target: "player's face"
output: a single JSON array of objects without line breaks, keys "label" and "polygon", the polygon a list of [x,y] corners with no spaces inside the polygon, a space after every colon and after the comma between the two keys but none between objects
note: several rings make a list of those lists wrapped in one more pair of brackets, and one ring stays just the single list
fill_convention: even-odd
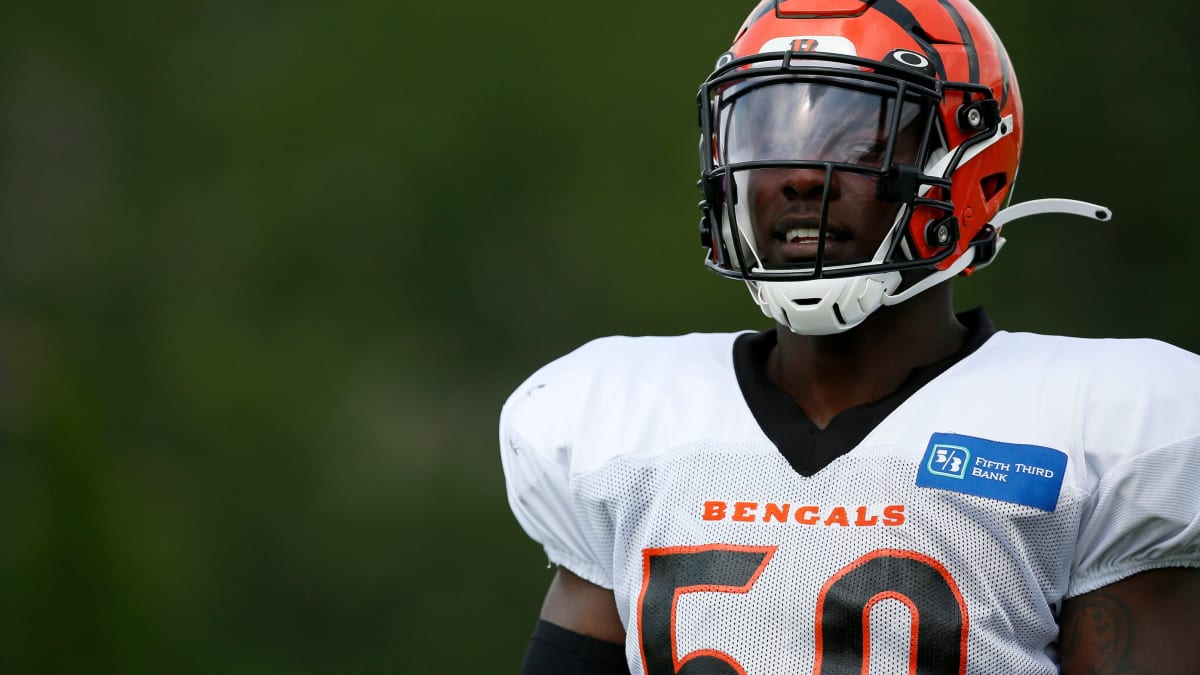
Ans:
[{"label": "player's face", "polygon": [[[824,168],[766,168],[749,171],[748,185],[741,189],[748,202],[756,250],[766,266],[812,262],[816,259],[823,201],[828,190],[824,256],[826,261],[853,262],[870,260],[893,224],[900,204],[882,201],[876,197],[877,179],[868,175],[835,169],[828,176]],[[866,92],[811,85],[766,86],[743,97],[740,106],[741,124],[730,134],[731,146],[740,156],[733,160],[798,160],[847,163],[875,169],[882,168],[894,107],[894,99]],[[918,104],[906,104],[892,162],[912,164],[917,160],[923,128]]]}]

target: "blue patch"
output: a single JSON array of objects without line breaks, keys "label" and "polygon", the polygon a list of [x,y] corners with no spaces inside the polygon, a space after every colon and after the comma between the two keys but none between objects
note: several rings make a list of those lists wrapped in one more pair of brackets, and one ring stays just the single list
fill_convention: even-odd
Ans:
[{"label": "blue patch", "polygon": [[1056,507],[1068,459],[1065,453],[1048,447],[1007,443],[957,434],[935,433],[931,437],[916,478],[916,486],[944,489],[1033,507],[1052,512]]}]

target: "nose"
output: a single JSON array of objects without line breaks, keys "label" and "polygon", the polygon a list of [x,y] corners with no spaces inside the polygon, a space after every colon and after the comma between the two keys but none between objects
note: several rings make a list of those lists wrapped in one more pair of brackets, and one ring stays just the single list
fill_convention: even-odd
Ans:
[{"label": "nose", "polygon": [[840,195],[840,187],[837,172],[830,169],[812,168],[793,168],[789,169],[781,169],[778,178],[778,188],[781,194],[788,200],[821,200],[824,196],[828,177],[830,201],[837,199]]}]

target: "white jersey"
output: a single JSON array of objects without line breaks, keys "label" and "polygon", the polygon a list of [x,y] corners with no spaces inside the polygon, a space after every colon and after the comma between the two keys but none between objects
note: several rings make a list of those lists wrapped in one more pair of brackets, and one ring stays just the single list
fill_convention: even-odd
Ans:
[{"label": "white jersey", "polygon": [[801,673],[1057,673],[1057,613],[1062,601],[1142,571],[1162,567],[1200,567],[1200,357],[1153,340],[1091,340],[998,332],[886,411],[851,449],[820,461],[820,432],[785,457],[769,418],[781,413],[746,390],[754,376],[735,368],[735,334],[698,334],[667,338],[604,338],[542,368],[511,395],[501,415],[501,445],[511,507],[527,534],[542,544],[550,560],[613,592],[626,630],[626,655],[632,673],[660,675],[689,672],[794,675]]}]

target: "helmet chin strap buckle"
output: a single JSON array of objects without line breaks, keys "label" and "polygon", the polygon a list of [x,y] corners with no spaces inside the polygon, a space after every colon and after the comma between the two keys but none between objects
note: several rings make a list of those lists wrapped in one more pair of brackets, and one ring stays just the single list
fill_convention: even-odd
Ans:
[{"label": "helmet chin strap buckle", "polygon": [[998,230],[990,224],[984,226],[969,245],[975,252],[975,258],[972,268],[977,271],[984,268],[991,263],[999,252],[1005,242],[1004,238],[999,236]]},{"label": "helmet chin strap buckle", "polygon": [[1112,218],[1111,210],[1101,205],[1077,200],[1058,198],[1047,198],[1023,202],[1001,210],[991,219],[990,224],[998,230],[1011,221],[1031,216],[1055,213],[1080,216],[1100,221],[1106,221]]}]

